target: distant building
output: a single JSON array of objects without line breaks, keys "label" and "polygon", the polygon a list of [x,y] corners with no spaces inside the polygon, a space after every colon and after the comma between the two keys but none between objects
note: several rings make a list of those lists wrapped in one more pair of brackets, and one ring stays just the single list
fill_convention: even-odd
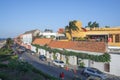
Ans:
[{"label": "distant building", "polygon": [[26,34],[23,34],[22,37],[22,43],[25,44],[30,45],[32,42],[32,34],[30,33]]},{"label": "distant building", "polygon": [[60,34],[64,34],[65,32],[64,28],[59,28],[59,30],[57,32]]},{"label": "distant building", "polygon": [[40,32],[40,35],[38,35],[44,38],[50,38],[60,40],[65,38],[65,35],[62,33],[58,33],[47,30],[43,32]]},{"label": "distant building", "polygon": [[40,32],[40,30],[36,29],[34,30],[27,31],[23,34],[32,34],[32,38],[33,37],[39,36]]}]

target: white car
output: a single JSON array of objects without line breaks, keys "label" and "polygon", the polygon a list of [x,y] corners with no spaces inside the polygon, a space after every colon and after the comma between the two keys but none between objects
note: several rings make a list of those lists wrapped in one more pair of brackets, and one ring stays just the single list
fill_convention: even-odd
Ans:
[{"label": "white car", "polygon": [[63,61],[59,60],[55,60],[54,59],[53,64],[60,67],[64,67],[65,65],[65,63]]}]

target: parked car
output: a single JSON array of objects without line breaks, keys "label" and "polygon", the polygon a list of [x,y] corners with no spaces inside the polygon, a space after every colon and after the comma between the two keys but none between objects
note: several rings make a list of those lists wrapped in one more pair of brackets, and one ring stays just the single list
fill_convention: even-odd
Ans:
[{"label": "parked car", "polygon": [[46,61],[47,60],[46,56],[42,55],[40,55],[39,58],[41,61]]},{"label": "parked car", "polygon": [[106,74],[95,68],[90,67],[86,67],[83,71],[83,75],[88,76],[86,77],[91,76],[95,76],[101,78],[103,80],[107,78]]},{"label": "parked car", "polygon": [[54,59],[53,64],[60,67],[64,67],[65,65],[65,63],[63,61],[59,60],[55,60]]},{"label": "parked car", "polygon": [[35,55],[35,52],[33,51],[30,52],[31,55]]}]

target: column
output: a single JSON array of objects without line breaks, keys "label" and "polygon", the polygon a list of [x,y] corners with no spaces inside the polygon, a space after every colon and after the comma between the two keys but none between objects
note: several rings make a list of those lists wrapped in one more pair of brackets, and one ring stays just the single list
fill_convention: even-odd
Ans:
[{"label": "column", "polygon": [[120,41],[120,33],[119,35],[119,43]]},{"label": "column", "polygon": [[113,34],[113,43],[115,43],[115,34]]}]

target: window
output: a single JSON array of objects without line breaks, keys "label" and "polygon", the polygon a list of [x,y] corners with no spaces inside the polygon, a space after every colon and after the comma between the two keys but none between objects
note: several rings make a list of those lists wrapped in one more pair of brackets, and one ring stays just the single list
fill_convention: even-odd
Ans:
[{"label": "window", "polygon": [[116,34],[115,37],[115,42],[120,42],[120,39],[119,34]]}]

